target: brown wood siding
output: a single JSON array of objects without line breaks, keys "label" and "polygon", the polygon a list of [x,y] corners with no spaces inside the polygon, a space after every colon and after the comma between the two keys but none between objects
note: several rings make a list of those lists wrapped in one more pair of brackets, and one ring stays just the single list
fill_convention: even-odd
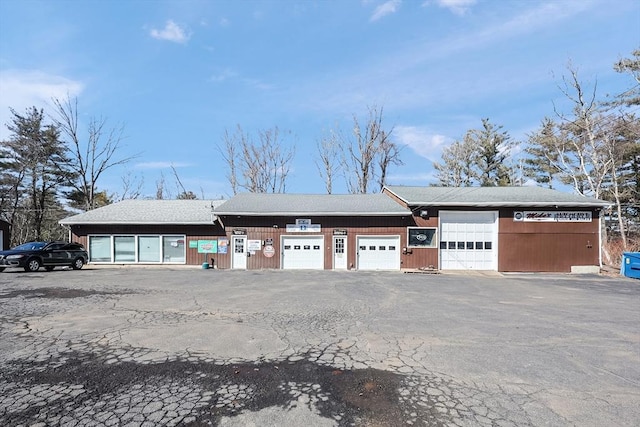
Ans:
[{"label": "brown wood siding", "polygon": [[[259,251],[247,258],[247,269],[281,269],[282,236],[324,236],[324,269],[333,269],[333,237],[334,229],[347,230],[347,266],[351,269],[357,265],[357,236],[379,236],[396,235],[400,237],[401,248],[407,247],[407,227],[437,227],[437,217],[423,218],[408,215],[403,217],[394,216],[388,217],[309,217],[313,224],[321,224],[321,233],[287,233],[286,225],[295,223],[295,217],[223,217],[222,221],[225,225],[225,230],[230,240],[229,250],[227,255],[218,254],[216,261],[219,268],[231,268],[231,239],[234,229],[242,229],[246,230],[248,240],[258,240],[273,239],[273,245],[276,253],[273,257],[269,258]],[[437,248],[411,248],[405,253],[401,253],[401,268],[413,269],[421,267],[437,266],[438,249]]]},{"label": "brown wood siding", "polygon": [[593,218],[592,222],[522,222],[513,220],[514,211],[523,210],[543,210],[547,211],[560,210],[581,210],[568,208],[562,209],[541,208],[537,209],[500,209],[499,227],[498,258],[498,270],[505,272],[571,272],[571,266],[592,265],[599,265],[599,211],[591,210]]}]

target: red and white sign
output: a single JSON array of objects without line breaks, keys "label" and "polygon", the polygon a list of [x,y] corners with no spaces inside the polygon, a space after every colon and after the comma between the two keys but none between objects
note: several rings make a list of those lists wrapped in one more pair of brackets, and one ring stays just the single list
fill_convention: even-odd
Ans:
[{"label": "red and white sign", "polygon": [[266,245],[263,250],[263,253],[265,257],[270,258],[274,256],[275,255],[275,251],[274,247],[270,245]]}]

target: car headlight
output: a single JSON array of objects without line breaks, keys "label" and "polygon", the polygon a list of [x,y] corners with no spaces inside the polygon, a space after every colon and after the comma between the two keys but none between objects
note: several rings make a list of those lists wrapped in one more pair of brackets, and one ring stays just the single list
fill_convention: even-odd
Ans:
[{"label": "car headlight", "polygon": [[9,255],[5,258],[10,259],[19,259],[24,257],[26,255],[19,254],[15,254],[17,255]]}]

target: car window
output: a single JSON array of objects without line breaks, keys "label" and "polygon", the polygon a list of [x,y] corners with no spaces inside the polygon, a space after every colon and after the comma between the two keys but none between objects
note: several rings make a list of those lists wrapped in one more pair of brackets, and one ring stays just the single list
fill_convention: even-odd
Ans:
[{"label": "car window", "polygon": [[66,245],[65,245],[64,249],[67,250],[72,250],[76,251],[78,250],[82,250],[83,248],[80,244],[76,243],[70,243]]},{"label": "car window", "polygon": [[45,242],[30,242],[15,247],[12,249],[19,250],[39,250],[43,248],[46,244]]},{"label": "car window", "polygon": [[58,250],[62,248],[67,244],[64,243],[51,243],[53,244],[49,244],[46,248],[48,250]]}]

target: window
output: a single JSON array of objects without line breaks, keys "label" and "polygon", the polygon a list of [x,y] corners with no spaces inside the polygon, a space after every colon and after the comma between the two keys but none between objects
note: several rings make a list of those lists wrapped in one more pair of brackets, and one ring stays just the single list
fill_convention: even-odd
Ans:
[{"label": "window", "polygon": [[140,236],[138,239],[138,252],[139,262],[160,262],[160,240],[159,236]]},{"label": "window", "polygon": [[184,236],[162,236],[163,246],[163,258],[164,262],[185,262],[185,251]]},{"label": "window", "polygon": [[90,262],[101,262],[158,263],[162,262],[179,263],[186,262],[185,235],[171,235],[167,236],[157,235],[145,235],[141,236],[131,235],[117,235],[115,236],[89,236],[89,252]]},{"label": "window", "polygon": [[89,236],[89,248],[90,262],[111,262],[111,236]]},{"label": "window", "polygon": [[436,247],[436,228],[408,228],[408,247]]},{"label": "window", "polygon": [[114,262],[135,262],[135,236],[114,236]]}]

